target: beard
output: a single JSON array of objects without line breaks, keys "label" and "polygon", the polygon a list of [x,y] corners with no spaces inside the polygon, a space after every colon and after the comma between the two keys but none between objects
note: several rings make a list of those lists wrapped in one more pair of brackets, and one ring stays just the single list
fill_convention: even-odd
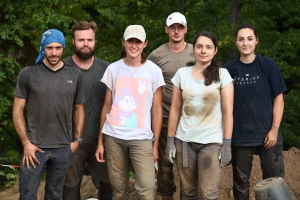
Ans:
[{"label": "beard", "polygon": [[88,52],[82,52],[81,49],[77,49],[74,45],[74,51],[76,55],[80,58],[84,60],[86,60],[90,58],[94,55],[95,51],[95,48],[91,49],[92,48],[88,48],[91,50]]},{"label": "beard", "polygon": [[57,65],[61,60],[62,56],[61,55],[55,56],[58,58],[56,62],[52,62],[51,59],[51,57],[50,57],[46,55],[44,56],[49,64],[53,66]]}]

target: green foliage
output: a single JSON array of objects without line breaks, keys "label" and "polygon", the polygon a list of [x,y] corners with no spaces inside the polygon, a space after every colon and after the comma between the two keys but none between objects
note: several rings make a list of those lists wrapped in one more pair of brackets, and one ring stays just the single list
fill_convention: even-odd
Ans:
[{"label": "green foliage", "polygon": [[2,170],[4,171],[0,170],[0,181],[1,179],[0,189],[1,191],[1,188],[9,188],[14,185],[18,183],[19,181],[19,171],[13,168],[9,168],[11,169]]},{"label": "green foliage", "polygon": [[136,179],[136,175],[133,168],[130,168],[129,175],[130,178],[135,179]]},{"label": "green foliage", "polygon": [[286,96],[285,94],[285,104],[290,106],[285,108],[282,123],[283,138],[285,142],[289,147],[293,147],[294,146],[299,148],[300,146],[300,137],[299,132],[300,124],[299,119],[300,115],[299,112],[295,112],[300,110],[300,106],[299,102],[300,96],[300,92],[295,90],[291,90]]},{"label": "green foliage", "polygon": [[292,147],[294,146],[298,148],[300,148],[300,136],[299,132],[300,124],[299,118],[300,119],[300,112],[296,112],[300,110],[299,98],[300,100],[300,84],[298,80],[300,76],[300,67],[295,67],[291,66],[284,62],[282,62],[281,65],[281,69],[285,78],[285,81],[288,89],[288,93],[286,94],[285,95],[285,107],[282,122],[282,129],[284,142],[286,143],[288,147]]}]

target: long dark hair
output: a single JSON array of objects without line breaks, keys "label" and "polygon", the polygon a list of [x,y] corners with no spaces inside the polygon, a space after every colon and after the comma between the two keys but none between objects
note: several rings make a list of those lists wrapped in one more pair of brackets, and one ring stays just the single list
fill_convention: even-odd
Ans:
[{"label": "long dark hair", "polygon": [[[220,81],[219,72],[219,68],[223,67],[221,63],[216,61],[215,57],[213,57],[213,58],[210,65],[203,71],[203,75],[205,79],[204,85],[208,86],[212,84],[212,82],[218,82]],[[215,47],[216,50],[217,46],[217,40],[216,38],[211,32],[207,31],[201,31],[194,39],[193,44],[193,48],[195,48],[196,43],[199,37],[202,36],[206,37],[212,40],[213,43]],[[188,65],[186,66],[191,66],[195,65],[196,61],[194,61],[186,63]]]},{"label": "long dark hair", "polygon": [[[120,53],[120,57],[121,59],[126,57],[126,52],[125,48],[123,48]],[[147,58],[142,52],[141,57],[141,63],[144,63],[147,59]],[[145,41],[146,43],[146,40]]]}]

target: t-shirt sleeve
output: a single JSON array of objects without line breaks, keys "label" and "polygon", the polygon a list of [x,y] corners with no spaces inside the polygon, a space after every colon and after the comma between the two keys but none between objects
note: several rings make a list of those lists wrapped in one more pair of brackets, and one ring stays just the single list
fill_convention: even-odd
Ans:
[{"label": "t-shirt sleeve", "polygon": [[279,95],[281,93],[285,92],[287,89],[283,76],[280,70],[278,65],[277,64],[274,60],[271,60],[270,63],[268,70],[269,75],[269,81],[272,92],[273,97],[275,97]]},{"label": "t-shirt sleeve", "polygon": [[101,80],[101,82],[103,82],[112,92],[113,90],[113,78],[112,67],[110,64],[105,71],[105,72]]},{"label": "t-shirt sleeve", "polygon": [[77,89],[75,98],[75,102],[76,104],[80,104],[85,102],[85,95],[83,79],[81,73],[78,76],[77,85]]},{"label": "t-shirt sleeve", "polygon": [[155,73],[154,76],[155,76],[154,80],[155,80],[153,83],[153,91],[154,93],[157,89],[158,88],[162,86],[165,86],[165,84],[161,69],[159,67],[158,69]]},{"label": "t-shirt sleeve", "polygon": [[227,69],[223,68],[220,68],[220,75],[221,89],[225,88],[228,84],[232,82],[233,80],[230,75]]},{"label": "t-shirt sleeve", "polygon": [[149,60],[156,64],[157,64],[157,59],[156,52],[155,49],[152,53],[151,52],[147,58]]},{"label": "t-shirt sleeve", "polygon": [[175,74],[173,78],[171,80],[174,86],[175,85],[178,89],[182,90],[180,88],[180,83],[181,79],[179,73],[180,70],[181,72],[180,68]]},{"label": "t-shirt sleeve", "polygon": [[19,74],[15,88],[14,92],[14,96],[17,96],[23,99],[27,99],[28,94],[30,90],[29,86],[30,78],[30,68],[28,67],[24,67]]},{"label": "t-shirt sleeve", "polygon": [[227,69],[227,70],[231,76],[232,78],[233,76],[233,74],[232,69],[236,62],[236,60],[233,60],[228,62],[224,65],[223,65],[222,69]]}]

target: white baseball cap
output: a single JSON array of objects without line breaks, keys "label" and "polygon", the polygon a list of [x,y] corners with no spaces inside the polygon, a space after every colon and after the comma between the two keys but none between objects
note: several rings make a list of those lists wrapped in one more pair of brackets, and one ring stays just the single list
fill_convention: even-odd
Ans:
[{"label": "white baseball cap", "polygon": [[166,21],[166,25],[169,26],[170,26],[175,23],[177,23],[181,24],[186,27],[187,26],[187,22],[185,16],[182,14],[178,12],[173,12],[175,13],[170,14],[167,19]]},{"label": "white baseball cap", "polygon": [[125,30],[123,38],[125,39],[123,40],[127,40],[131,38],[136,38],[143,42],[146,40],[146,33],[144,29],[141,25],[129,25]]}]

